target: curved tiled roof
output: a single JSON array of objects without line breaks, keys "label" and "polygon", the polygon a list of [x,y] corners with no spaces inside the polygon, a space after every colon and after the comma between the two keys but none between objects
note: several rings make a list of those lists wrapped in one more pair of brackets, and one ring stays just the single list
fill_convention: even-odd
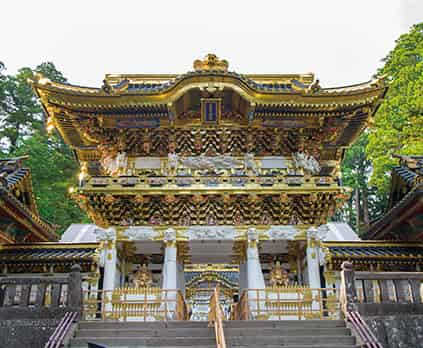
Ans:
[{"label": "curved tiled roof", "polygon": [[70,244],[48,243],[39,243],[41,244],[22,245],[0,246],[0,263],[21,263],[25,262],[38,263],[44,263],[69,262],[73,263],[84,262],[93,262],[97,256],[98,243],[84,244]]},{"label": "curved tiled roof", "polygon": [[[397,155],[393,156],[400,159],[400,165],[396,166],[392,169],[390,194],[387,211],[383,217],[373,223],[370,227],[368,234],[369,238],[380,238],[383,236],[394,235],[396,238],[407,237],[398,235],[398,231],[400,226],[405,224],[407,220],[422,213],[423,205],[423,156],[412,156]],[[415,231],[419,234],[419,228],[416,224]],[[418,223],[417,219],[413,224]]]},{"label": "curved tiled roof", "polygon": [[423,244],[419,243],[410,243],[387,241],[359,241],[357,242],[323,242],[322,247],[325,252],[325,259],[327,263],[339,266],[344,261],[348,261],[359,264],[376,264],[381,263],[391,265],[408,265],[423,264]]},{"label": "curved tiled roof", "polygon": [[328,246],[329,251],[333,257],[353,258],[355,257],[382,258],[400,257],[419,258],[423,257],[423,246],[417,247],[396,245],[398,246],[386,246],[382,245],[372,246],[359,246],[361,245],[353,246],[348,245],[344,246],[338,246]]},{"label": "curved tiled roof", "polygon": [[321,88],[316,80],[314,87],[313,84],[305,84],[293,78],[288,81],[278,81],[277,77],[272,81],[258,81],[245,75],[234,72],[228,72],[208,70],[206,71],[192,71],[179,75],[164,82],[141,81],[133,82],[123,76],[119,82],[112,84],[108,84],[106,75],[105,85],[101,88],[89,87],[83,87],[66,83],[57,83],[41,77],[36,78],[32,82],[36,88],[60,91],[79,94],[94,95],[106,95],[115,93],[120,94],[132,94],[137,93],[149,95],[162,94],[169,92],[180,84],[185,81],[202,79],[206,78],[212,82],[221,82],[222,77],[236,82],[237,81],[246,88],[256,92],[267,94],[290,94],[294,93],[320,95],[347,95],[380,88],[385,86],[384,79],[371,80],[366,82],[349,86]]},{"label": "curved tiled roof", "polygon": [[[15,216],[16,211],[26,221],[19,225],[25,225],[25,229],[36,235],[36,239],[47,241],[48,240],[56,240],[55,227],[50,223],[39,216],[32,190],[31,173],[29,168],[23,167],[23,162],[28,156],[0,159],[0,199],[15,211],[12,215]],[[20,197],[14,192],[17,187],[21,192]],[[22,200],[22,190],[28,194]]]}]

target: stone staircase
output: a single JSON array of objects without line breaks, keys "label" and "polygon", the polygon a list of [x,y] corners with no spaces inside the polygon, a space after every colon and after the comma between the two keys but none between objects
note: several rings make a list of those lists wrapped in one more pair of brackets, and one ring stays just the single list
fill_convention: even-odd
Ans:
[{"label": "stone staircase", "polygon": [[[87,342],[95,343],[109,348],[120,347],[134,348],[157,347],[169,348],[182,347],[215,348],[214,328],[208,328],[208,323],[199,321],[171,321],[167,322],[80,322],[76,331],[70,341],[68,347],[79,348],[87,348]],[[356,340],[351,334],[350,330],[345,327],[344,321],[330,320],[317,320],[295,321],[228,321],[224,324],[227,347],[252,348],[264,347],[271,348],[281,347],[290,348],[351,348],[356,347]]]}]

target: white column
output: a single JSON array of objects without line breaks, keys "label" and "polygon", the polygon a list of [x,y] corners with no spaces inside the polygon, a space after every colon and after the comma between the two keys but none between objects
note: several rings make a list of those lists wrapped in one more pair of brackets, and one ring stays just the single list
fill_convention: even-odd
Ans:
[{"label": "white column", "polygon": [[321,288],[320,275],[319,249],[319,245],[317,235],[317,229],[312,227],[307,232],[307,267],[309,286],[312,288]]},{"label": "white column", "polygon": [[178,273],[177,256],[177,252],[176,241],[165,241],[165,245],[163,271],[163,279],[162,288],[165,289],[173,289],[171,290],[177,289],[178,285]]},{"label": "white column", "polygon": [[106,302],[105,309],[107,311],[112,311],[112,304],[110,303],[112,296],[112,292],[115,288],[116,284],[117,270],[117,264],[116,235],[116,230],[113,228],[109,228],[107,229],[96,229],[94,232],[96,235],[98,241],[102,241],[104,246],[103,251],[103,261],[104,269],[103,288],[104,294],[103,298],[103,302]]},{"label": "white column", "polygon": [[259,258],[258,248],[257,245],[257,241],[249,241],[247,249],[247,287],[250,289],[265,289],[265,282]]},{"label": "white column", "polygon": [[174,312],[176,308],[176,300],[177,298],[175,290],[178,288],[178,273],[177,256],[176,235],[176,231],[171,228],[165,231],[165,237],[164,241],[165,245],[164,257],[164,261],[162,273],[162,290],[172,290],[163,295],[164,298],[167,298],[167,302],[163,306],[169,311],[168,316],[171,316]]},{"label": "white column", "polygon": [[117,268],[117,253],[116,246],[114,241],[107,241],[106,244],[105,256],[104,275],[103,286],[103,290],[114,290],[115,288]]},{"label": "white column", "polygon": [[263,314],[260,310],[264,305],[264,301],[260,300],[265,298],[265,282],[260,262],[258,248],[258,231],[254,228],[250,228],[247,233],[248,235],[248,243],[246,253],[246,261],[247,277],[246,281],[248,289],[253,289],[248,292],[248,294],[250,313],[253,318],[261,316]]},{"label": "white column", "polygon": [[[307,259],[307,268],[309,284],[310,288],[318,289],[321,288],[320,275],[319,249],[318,234],[317,228],[311,227],[307,232],[307,249],[306,253]],[[321,294],[320,290],[315,290],[311,292],[313,297],[312,306],[312,311],[319,311],[320,307],[320,302],[316,299],[323,294]]]}]

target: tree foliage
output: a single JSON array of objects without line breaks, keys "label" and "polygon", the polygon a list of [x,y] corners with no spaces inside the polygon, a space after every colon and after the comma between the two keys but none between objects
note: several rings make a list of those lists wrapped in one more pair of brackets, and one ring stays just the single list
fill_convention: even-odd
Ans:
[{"label": "tree foliage", "polygon": [[370,132],[368,144],[366,148],[367,156],[372,162],[373,168],[371,183],[377,186],[380,191],[387,194],[389,185],[391,168],[398,162],[392,156],[393,154],[414,155],[423,154],[423,22],[412,27],[409,33],[402,35],[396,42],[396,46],[384,60],[385,64],[377,75],[387,75],[390,85],[387,95],[375,116],[375,126]]},{"label": "tree foliage", "polygon": [[67,193],[68,187],[75,183],[78,165],[71,150],[56,133],[49,138],[45,131],[45,115],[28,82],[34,73],[39,73],[53,81],[66,82],[66,79],[61,72],[56,69],[53,63],[47,62],[38,66],[33,70],[27,67],[20,69],[16,75],[5,75],[0,81],[0,141],[1,145],[0,152],[1,157],[11,157],[23,155],[31,156],[26,163],[31,169],[32,173],[34,191],[40,215],[60,226],[62,232],[70,223],[86,221],[86,216],[70,198]]},{"label": "tree foliage", "polygon": [[376,115],[374,128],[365,131],[359,138],[347,151],[341,167],[344,185],[352,188],[351,196],[344,207],[337,214],[336,218],[347,222],[359,232],[364,232],[371,221],[381,216],[384,212],[388,199],[391,168],[398,163],[391,155],[396,154],[423,154],[423,148],[423,23],[412,27],[410,32],[401,36],[396,42],[396,46],[383,61],[384,65],[376,74],[380,76],[385,75],[390,83],[389,90]]},{"label": "tree foliage", "polygon": [[60,231],[66,229],[71,223],[87,221],[85,215],[76,204],[68,195],[68,187],[76,185],[76,174],[78,169],[78,165],[70,148],[60,140],[55,133],[49,138],[39,133],[35,133],[34,135],[24,140],[20,146],[9,155],[14,156],[29,155],[29,159],[24,163],[31,168],[33,187],[38,208],[41,215],[48,220],[60,226]]},{"label": "tree foliage", "polygon": [[383,214],[387,199],[386,195],[382,194],[376,187],[369,184],[370,178],[372,171],[372,162],[367,158],[366,149],[368,142],[369,135],[366,131],[358,139],[347,151],[341,166],[343,182],[344,185],[352,189],[351,195],[343,209],[338,214],[338,219],[348,222],[357,232],[362,233],[366,231],[371,221]]}]

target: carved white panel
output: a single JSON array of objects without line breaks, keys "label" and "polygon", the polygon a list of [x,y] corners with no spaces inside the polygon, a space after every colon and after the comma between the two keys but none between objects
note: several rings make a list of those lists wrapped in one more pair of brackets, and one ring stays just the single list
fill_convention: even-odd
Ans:
[{"label": "carved white panel", "polygon": [[97,241],[114,240],[116,239],[116,230],[113,228],[101,229],[103,228],[97,228],[92,232],[95,234],[96,238]]},{"label": "carved white panel", "polygon": [[186,236],[191,240],[229,240],[234,239],[235,231],[234,227],[224,226],[194,226],[187,229]]},{"label": "carved white panel", "polygon": [[261,167],[264,169],[283,169],[287,168],[287,163],[285,158],[281,156],[270,156],[266,157],[263,157],[261,161]]},{"label": "carved white panel", "polygon": [[161,165],[160,158],[152,157],[136,157],[134,163],[135,169],[160,169]]},{"label": "carved white panel", "polygon": [[201,155],[199,156],[183,157],[179,159],[183,166],[187,168],[193,169],[204,170],[222,169],[237,168],[242,166],[243,162],[231,156],[224,155],[212,157]]},{"label": "carved white panel", "polygon": [[136,240],[151,240],[155,237],[157,236],[157,232],[152,228],[150,227],[130,227],[124,231],[123,234],[125,236],[131,241]]},{"label": "carved white panel", "polygon": [[295,239],[296,236],[298,236],[299,232],[296,228],[292,226],[287,225],[285,226],[271,226],[269,230],[265,232],[267,233],[269,238],[273,240],[291,240]]}]

